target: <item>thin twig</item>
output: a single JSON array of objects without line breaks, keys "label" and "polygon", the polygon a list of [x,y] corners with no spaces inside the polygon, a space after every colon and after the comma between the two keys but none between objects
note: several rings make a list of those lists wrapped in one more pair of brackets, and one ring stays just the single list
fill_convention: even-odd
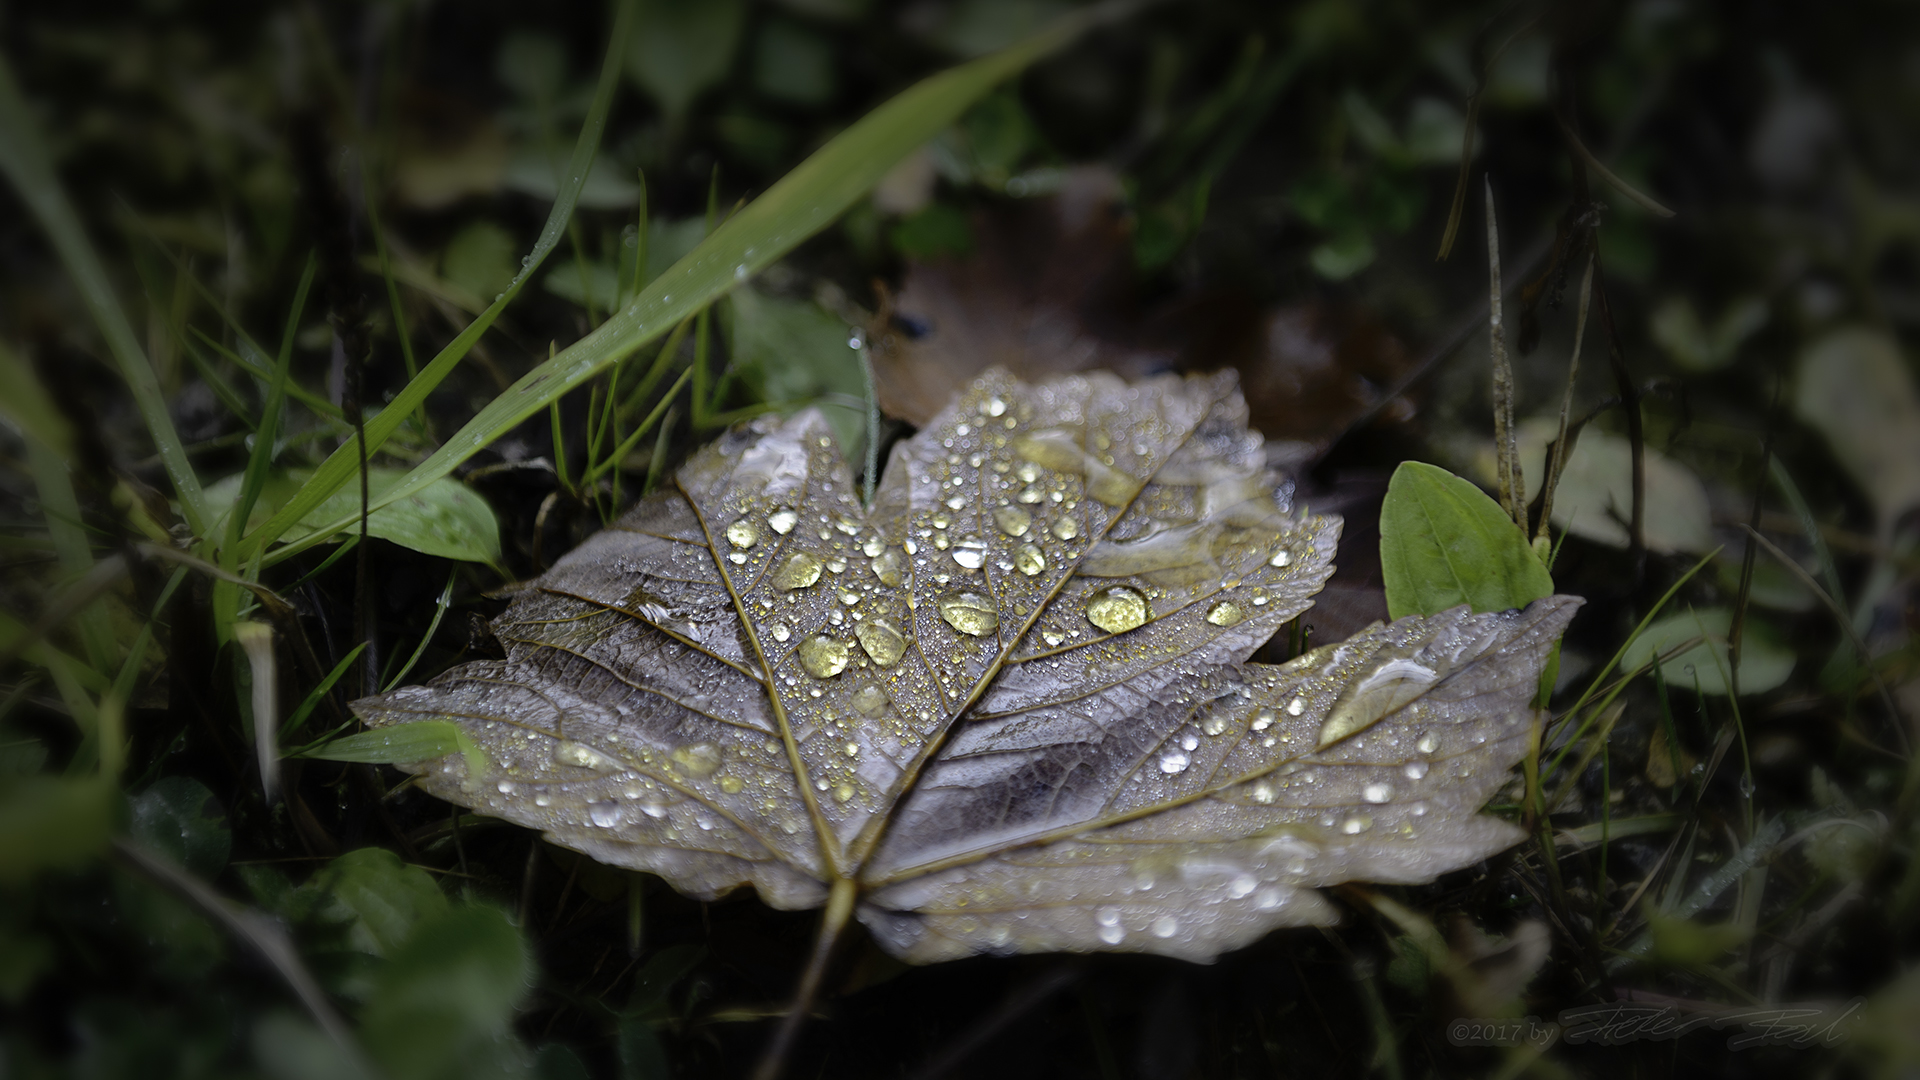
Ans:
[{"label": "thin twig", "polygon": [[1542,503],[1535,539],[1550,541],[1549,525],[1553,506],[1553,498],[1571,450],[1568,439],[1570,412],[1589,310],[1593,272],[1593,257],[1589,254],[1582,281],[1573,345],[1561,407],[1558,434],[1554,443],[1542,494]]},{"label": "thin twig", "polygon": [[1513,411],[1514,384],[1513,374],[1506,348],[1503,319],[1502,284],[1497,220],[1490,180],[1485,183],[1486,233],[1489,262],[1489,341],[1492,372],[1492,389],[1497,465],[1502,506],[1524,533],[1526,528],[1525,485],[1518,454]]},{"label": "thin twig", "polygon": [[1582,142],[1565,119],[1556,115],[1556,122],[1571,150],[1606,182],[1638,205],[1661,218],[1673,218],[1677,213],[1636,189],[1606,167]]}]

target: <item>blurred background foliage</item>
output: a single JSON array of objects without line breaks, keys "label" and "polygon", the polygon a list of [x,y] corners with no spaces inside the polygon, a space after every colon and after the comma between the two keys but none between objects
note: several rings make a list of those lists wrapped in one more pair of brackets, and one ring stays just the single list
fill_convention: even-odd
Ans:
[{"label": "blurred background foliage", "polygon": [[[499,648],[484,628],[510,582],[534,576],[734,419],[817,404],[849,449],[902,434],[975,369],[1239,370],[1271,456],[1313,505],[1348,515],[1338,578],[1275,655],[1384,618],[1374,521],[1393,465],[1420,458],[1492,486],[1483,180],[1500,212],[1523,471],[1536,491],[1561,408],[1588,250],[1597,250],[1593,312],[1571,400],[1580,435],[1551,508],[1556,585],[1591,599],[1564,647],[1560,709],[1612,655],[1646,674],[1552,727],[1537,762],[1547,813],[1535,821],[1517,786],[1495,805],[1535,828],[1528,846],[1429,888],[1349,889],[1337,932],[1282,932],[1207,969],[1133,956],[987,958],[909,972],[863,943],[843,961],[793,1074],[1174,1077],[1666,1072],[1906,1075],[1920,1064],[1913,752],[1920,519],[1920,15],[1908,4],[1805,5],[1638,0],[1549,4],[1183,0],[1100,26],[990,94],[897,166],[844,216],[665,341],[658,364],[620,368],[490,443],[459,472],[371,516],[366,535],[257,564],[195,562],[194,528],[79,279],[14,187],[0,203],[0,1072],[19,1077],[717,1077],[744,1073],[800,967],[814,919],[738,897],[706,905],[412,792],[373,747],[298,756],[347,728],[346,699]],[[142,2],[0,6],[0,50],[146,358],[211,515],[262,520],[515,278],[567,176],[613,23],[600,4]],[[747,201],[876,105],[927,74],[1020,40],[1075,6],[1062,0],[644,0],[620,55],[609,123],[560,245],[522,296],[370,462],[376,496],[533,365],[595,328]],[[1628,999],[1698,1022],[1789,1003],[1822,1002],[1843,1025],[1795,1044],[1730,1050],[1726,1032],[1606,1044],[1459,1046],[1445,1037],[1454,1018],[1540,1016]],[[359,508],[353,484],[284,534],[289,542]],[[1464,207],[1450,255],[1436,260],[1458,194]]]}]

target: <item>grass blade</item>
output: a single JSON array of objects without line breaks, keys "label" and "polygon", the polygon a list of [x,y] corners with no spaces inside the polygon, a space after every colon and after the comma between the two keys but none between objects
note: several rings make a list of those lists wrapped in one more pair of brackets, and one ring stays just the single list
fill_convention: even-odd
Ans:
[{"label": "grass blade", "polygon": [[171,479],[190,527],[199,535],[208,525],[201,486],[172,420],[156,374],[115,295],[104,268],[55,173],[53,165],[7,63],[0,58],[0,167],[51,241],[95,321],[131,391],[164,466]]},{"label": "grass blade", "polygon": [[383,692],[389,691],[402,682],[422,656],[431,642],[451,602],[452,589],[455,581],[455,573],[450,573],[447,583],[437,601],[435,613],[414,652],[400,670],[387,683],[383,688]]},{"label": "grass blade", "polygon": [[[635,301],[584,338],[523,376],[386,494],[380,504],[404,498],[442,476],[524,420],[695,313],[827,226],[876,184],[895,163],[951,123],[990,89],[1093,25],[1132,11],[1136,4],[1102,5],[1065,16],[1034,36],[992,54],[929,77],[868,113],[721,225],[696,248],[643,289]],[[277,552],[280,557],[319,542],[352,523],[344,518]],[[380,416],[381,421],[412,409],[412,384]],[[254,543],[268,542],[300,517],[267,523]],[[315,482],[344,483],[344,468],[316,472]],[[302,516],[320,501],[315,498],[288,504]]]}]

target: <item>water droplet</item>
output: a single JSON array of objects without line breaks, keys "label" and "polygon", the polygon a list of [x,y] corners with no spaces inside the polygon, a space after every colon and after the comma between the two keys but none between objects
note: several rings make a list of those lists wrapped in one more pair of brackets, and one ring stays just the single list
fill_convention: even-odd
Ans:
[{"label": "water droplet", "polygon": [[850,758],[857,758],[860,752],[860,747],[858,743],[849,741],[842,747],[844,755]]},{"label": "water droplet", "polygon": [[1171,916],[1163,915],[1154,921],[1151,928],[1154,935],[1163,939],[1172,937],[1178,930],[1178,920]]},{"label": "water droplet", "polygon": [[1403,767],[1403,773],[1409,780],[1419,780],[1426,776],[1429,770],[1429,764],[1424,761],[1410,761]]},{"label": "water droplet", "polygon": [[606,755],[590,747],[570,741],[558,741],[552,751],[552,758],[556,763],[605,771],[611,771],[619,768],[619,763]]},{"label": "water droplet", "polygon": [[862,622],[856,627],[855,634],[861,646],[875,663],[883,667],[891,667],[901,659],[907,646],[907,639],[897,626],[886,618],[872,618]]},{"label": "water droplet", "polygon": [[948,498],[945,504],[949,509],[957,511],[963,509],[967,504],[967,499],[961,495],[957,494]]},{"label": "water droplet", "polygon": [[1213,605],[1208,611],[1205,617],[1207,622],[1215,626],[1232,627],[1245,619],[1245,613],[1238,605],[1230,601],[1222,601]]},{"label": "water droplet", "polygon": [[1263,708],[1258,711],[1255,719],[1250,726],[1253,731],[1258,732],[1264,731],[1271,727],[1276,718],[1275,712],[1270,708]]},{"label": "water droplet", "polygon": [[938,510],[930,516],[930,523],[937,529],[947,529],[952,522],[951,515],[943,510]]},{"label": "water droplet", "polygon": [[1037,504],[1043,501],[1045,497],[1045,490],[1039,484],[1028,484],[1017,496],[1021,503],[1030,505]]},{"label": "water droplet", "polygon": [[816,635],[802,642],[797,651],[803,668],[810,675],[820,680],[838,675],[845,667],[849,658],[849,649],[846,642],[826,635]]},{"label": "water droplet", "polygon": [[842,605],[850,608],[858,605],[861,599],[860,595],[855,591],[848,589],[843,589],[838,592],[837,597]]},{"label": "water droplet", "polygon": [[702,742],[679,747],[669,754],[669,759],[690,776],[697,778],[703,778],[716,772],[722,763],[722,752],[715,744]]},{"label": "water droplet", "polygon": [[1393,790],[1390,784],[1383,782],[1374,782],[1365,786],[1362,793],[1367,802],[1375,804],[1383,804],[1389,802],[1393,795]]},{"label": "water droplet", "polygon": [[1098,932],[1099,938],[1105,943],[1111,945],[1118,945],[1125,937],[1126,932],[1123,926],[1116,924],[1102,926]]},{"label": "water droplet", "polygon": [[933,546],[936,550],[944,551],[948,549],[950,545],[950,541],[947,535],[943,532],[939,532],[934,535],[932,542]]},{"label": "water droplet", "polygon": [[743,565],[747,560],[746,554],[742,552],[737,551],[730,553],[727,557],[728,561],[735,565]]},{"label": "water droplet", "polygon": [[1072,517],[1063,516],[1055,519],[1050,528],[1053,535],[1060,540],[1069,541],[1079,537],[1079,525]]},{"label": "water droplet", "polygon": [[1290,716],[1297,717],[1302,715],[1305,710],[1305,701],[1301,698],[1295,697],[1286,705],[1286,711]]},{"label": "water droplet", "polygon": [[624,823],[624,813],[619,804],[611,801],[596,801],[589,804],[589,816],[593,825],[604,828],[612,828]]},{"label": "water droplet", "polygon": [[1348,835],[1357,835],[1368,830],[1372,827],[1373,822],[1370,816],[1363,814],[1358,814],[1347,818],[1341,823],[1340,828],[1342,832]]},{"label": "water droplet", "polygon": [[1282,548],[1275,553],[1269,561],[1269,565],[1275,567],[1285,567],[1289,565],[1292,560],[1291,553],[1286,549]]},{"label": "water droplet", "polygon": [[994,511],[994,520],[1001,531],[1012,537],[1023,537],[1028,531],[1032,522],[1032,514],[1018,506],[1003,506]]},{"label": "water droplet", "polygon": [[872,560],[870,567],[875,576],[884,584],[891,587],[899,585],[903,578],[904,561],[898,551],[886,550],[878,553]]},{"label": "water droplet", "polygon": [[1271,780],[1261,780],[1254,785],[1251,791],[1254,801],[1262,805],[1270,805],[1275,801],[1277,794],[1277,789]]},{"label": "water droplet", "polygon": [[1232,879],[1227,888],[1229,899],[1240,899],[1252,893],[1257,886],[1258,882],[1252,875],[1243,873]]},{"label": "water droplet", "polygon": [[743,549],[750,548],[755,544],[758,538],[758,532],[753,522],[744,517],[735,521],[728,526],[725,532],[727,539],[734,547]]},{"label": "water droplet", "polygon": [[1228,721],[1224,714],[1217,712],[1208,715],[1202,723],[1202,730],[1209,736],[1217,736],[1225,732]]},{"label": "water droplet", "polygon": [[1036,546],[1029,543],[1018,548],[1014,554],[1014,565],[1021,574],[1031,577],[1043,571],[1047,565],[1043,552]]},{"label": "water droplet", "polygon": [[719,786],[724,793],[731,794],[737,794],[744,788],[744,782],[738,777],[729,775],[722,777],[719,781]]},{"label": "water droplet", "polygon": [[794,552],[784,559],[774,573],[772,579],[774,586],[782,590],[790,590],[812,586],[820,577],[823,567],[821,560],[808,552]]},{"label": "water droplet", "polygon": [[1110,633],[1121,633],[1138,628],[1148,620],[1148,610],[1145,598],[1137,591],[1129,587],[1116,585],[1097,591],[1086,603],[1086,616],[1092,624]]},{"label": "water droplet", "polygon": [[953,549],[951,557],[955,563],[967,569],[978,569],[984,564],[988,549],[986,542],[974,537],[969,537],[960,541]]},{"label": "water droplet", "polygon": [[855,710],[868,717],[878,716],[887,707],[888,699],[884,691],[876,685],[868,684],[854,694],[851,702]]},{"label": "water droplet", "polygon": [[788,640],[791,634],[789,627],[783,623],[776,623],[770,628],[770,632],[773,638],[779,642],[784,642]]},{"label": "water droplet", "polygon": [[956,590],[941,595],[937,600],[937,607],[943,619],[957,631],[976,637],[983,637],[995,632],[999,625],[999,617],[992,600],[983,594],[966,590]]},{"label": "water droplet", "polygon": [[833,797],[836,802],[843,803],[847,802],[853,798],[855,790],[852,784],[843,782],[835,787],[833,791]]},{"label": "water droplet", "polygon": [[768,518],[768,524],[775,532],[781,535],[786,535],[794,529],[798,521],[798,515],[790,508],[782,507],[775,510]]},{"label": "water droplet", "polygon": [[1195,750],[1199,744],[1199,740],[1197,736],[1190,732],[1186,732],[1182,737],[1180,741],[1180,746],[1184,749],[1190,751]]},{"label": "water droplet", "polygon": [[[745,281],[748,275],[748,269],[745,264],[739,264],[734,268],[733,275],[735,282],[741,282]],[[857,344],[852,347],[858,347]]]},{"label": "water droplet", "polygon": [[1187,751],[1176,748],[1170,748],[1162,753],[1159,759],[1159,766],[1162,772],[1171,775],[1183,772],[1191,764],[1191,756]]},{"label": "water droplet", "polygon": [[863,542],[861,549],[863,553],[870,558],[878,557],[885,551],[885,544],[879,537],[873,536]]},{"label": "water droplet", "polygon": [[1021,481],[1025,483],[1032,483],[1038,480],[1041,475],[1041,467],[1032,461],[1022,461],[1014,471],[1014,475]]},{"label": "water droplet", "polygon": [[999,417],[1006,413],[1008,406],[1006,401],[996,395],[981,403],[980,410],[983,414],[994,417]]},{"label": "water droplet", "polygon": [[1429,754],[1434,753],[1439,748],[1439,741],[1436,734],[1430,731],[1422,734],[1416,743],[1416,747],[1419,752]]}]

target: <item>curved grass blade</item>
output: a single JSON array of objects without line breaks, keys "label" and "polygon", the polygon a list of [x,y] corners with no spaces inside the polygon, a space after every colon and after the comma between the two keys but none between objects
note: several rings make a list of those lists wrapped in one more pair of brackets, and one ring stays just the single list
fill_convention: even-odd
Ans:
[{"label": "curved grass blade", "polygon": [[[872,188],[895,163],[951,123],[996,85],[1095,25],[1131,11],[1136,4],[1101,5],[1065,16],[1037,34],[996,53],[931,76],[867,114],[717,228],[680,261],[646,286],[635,300],[592,333],[526,374],[381,498],[376,506],[404,497],[442,476],[550,403],[675,326],[820,231]],[[268,557],[271,563],[351,525],[343,518]],[[395,418],[412,408],[411,386],[380,415]],[[275,519],[262,528],[259,543],[269,542],[297,518]],[[300,514],[318,504],[318,498],[302,503]]]},{"label": "curved grass blade", "polygon": [[188,524],[199,535],[208,524],[200,483],[172,421],[156,374],[117,300],[105,271],[57,177],[51,161],[7,63],[0,58],[0,166],[51,241],[95,321],[128,386],[177,493]]}]

